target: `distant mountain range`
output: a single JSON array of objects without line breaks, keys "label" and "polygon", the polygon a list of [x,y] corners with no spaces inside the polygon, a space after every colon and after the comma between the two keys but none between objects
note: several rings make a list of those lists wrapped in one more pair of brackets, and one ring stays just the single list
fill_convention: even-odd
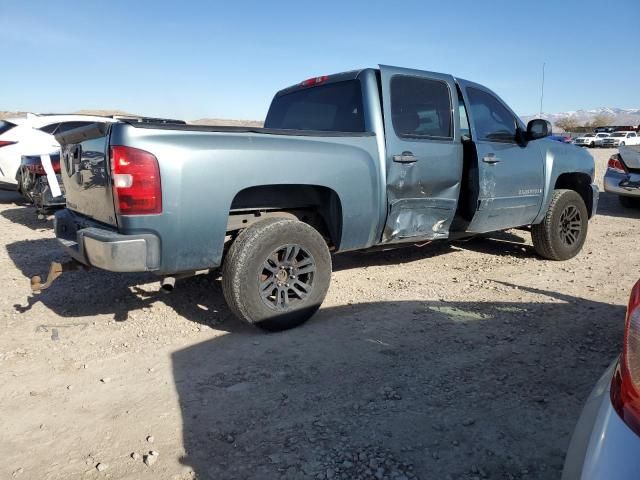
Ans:
[{"label": "distant mountain range", "polygon": [[[595,108],[597,109],[571,111],[556,113],[543,113],[541,118],[548,120],[553,124],[562,119],[570,117],[582,124],[592,121],[596,116],[603,115],[611,118],[611,125],[640,125],[640,109],[627,109],[607,107]],[[526,122],[531,119],[536,118],[540,118],[540,115],[529,115],[520,117]]]}]

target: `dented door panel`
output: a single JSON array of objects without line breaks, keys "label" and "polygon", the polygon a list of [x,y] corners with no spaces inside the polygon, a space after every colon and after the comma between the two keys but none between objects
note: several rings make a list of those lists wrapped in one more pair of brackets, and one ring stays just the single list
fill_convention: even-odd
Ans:
[{"label": "dented door panel", "polygon": [[[462,175],[462,145],[459,135],[459,119],[457,113],[457,97],[455,83],[452,76],[420,71],[381,66],[381,77],[386,144],[386,168],[388,215],[381,241],[385,243],[447,238],[456,210]],[[402,110],[392,97],[391,84],[395,78],[425,79],[425,89],[433,82],[440,96],[435,103],[442,101],[443,92],[447,92],[447,112],[452,115],[444,120],[450,121],[450,130],[446,129],[443,122],[444,111],[441,102],[432,107],[424,100],[418,100],[414,111]],[[403,127],[415,127],[415,135],[407,134]]]}]

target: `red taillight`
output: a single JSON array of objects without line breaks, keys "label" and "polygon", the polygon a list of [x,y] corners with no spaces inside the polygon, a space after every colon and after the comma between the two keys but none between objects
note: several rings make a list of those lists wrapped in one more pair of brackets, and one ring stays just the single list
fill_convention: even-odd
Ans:
[{"label": "red taillight", "polygon": [[316,77],[305,80],[300,83],[301,86],[306,87],[314,86],[325,82],[328,78],[329,77],[325,75],[325,76]]},{"label": "red taillight", "polygon": [[0,139],[0,147],[3,147],[15,144],[18,142],[12,141],[1,141]]},{"label": "red taillight", "polygon": [[608,168],[617,172],[622,173],[626,173],[625,167],[620,158],[618,154],[613,154],[610,158],[608,162]]},{"label": "red taillight", "polygon": [[61,167],[60,160],[53,160],[52,158],[51,162],[54,173],[59,174],[61,173]]},{"label": "red taillight", "polygon": [[628,306],[625,324],[623,352],[612,381],[611,390],[611,400],[615,409],[625,423],[636,433],[640,436],[640,281],[638,281],[632,290]]},{"label": "red taillight", "polygon": [[111,146],[111,165],[114,195],[119,214],[128,215],[157,214],[162,213],[162,203],[160,173],[157,158],[149,152],[126,146]]}]

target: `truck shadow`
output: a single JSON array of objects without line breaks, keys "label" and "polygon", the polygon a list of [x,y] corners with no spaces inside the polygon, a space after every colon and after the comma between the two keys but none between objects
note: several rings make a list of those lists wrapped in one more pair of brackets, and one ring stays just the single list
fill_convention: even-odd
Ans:
[{"label": "truck shadow", "polygon": [[[17,208],[11,208],[0,211],[0,215],[13,223],[25,226],[25,227],[40,231],[53,229],[53,223],[51,219],[39,219],[37,210],[31,204],[25,203],[23,205]],[[49,216],[54,213],[49,212]]]},{"label": "truck shadow", "polygon": [[[25,301],[13,306],[17,313],[25,313],[39,302],[59,315],[72,318],[99,315],[112,315],[116,321],[126,321],[130,316],[158,301],[164,303],[181,316],[195,322],[212,327],[232,330],[243,329],[244,325],[236,321],[226,306],[217,273],[178,280],[174,292],[167,294],[160,291],[159,277],[150,273],[122,274],[93,269],[90,273],[79,271],[66,272],[56,280],[51,288],[36,295],[30,293],[29,278],[39,274],[44,280],[50,263],[54,261],[61,262],[68,260],[54,238],[16,242],[6,245],[7,253],[24,277]],[[361,253],[347,253],[334,256],[334,271],[378,265],[402,264],[454,252],[456,248],[444,241],[421,248],[409,247],[388,251]],[[509,249],[500,242],[489,239],[482,239],[464,244],[464,248],[483,246],[487,253],[509,255]],[[515,242],[514,251],[523,256]],[[514,239],[508,235],[500,238]]]},{"label": "truck shadow", "polygon": [[[72,318],[99,315],[112,315],[116,321],[126,321],[130,316],[158,301],[164,303],[181,316],[195,322],[212,327],[232,330],[243,329],[244,325],[236,321],[226,306],[217,273],[178,280],[174,292],[167,294],[160,291],[159,277],[150,273],[122,274],[93,269],[90,273],[79,271],[67,272],[57,279],[51,288],[36,295],[30,293],[29,279],[36,274],[45,279],[50,262],[69,260],[58,246],[57,240],[50,238],[16,242],[6,245],[7,253],[24,277],[25,301],[13,306],[16,312],[23,313],[29,311],[39,301],[59,315]],[[362,253],[356,252],[342,254],[334,256],[334,270],[401,264],[455,252],[457,247],[481,251],[495,255],[511,255],[528,256],[534,253],[522,249],[521,238],[513,234],[504,232],[490,238],[482,238],[455,245],[444,242],[437,242],[421,248],[412,246],[394,250]]]},{"label": "truck shadow", "polygon": [[617,195],[603,191],[600,194],[597,215],[616,217],[631,218],[640,219],[640,206],[631,208],[622,206]]},{"label": "truck shadow", "polygon": [[302,328],[267,336],[254,329],[239,335],[223,335],[172,354],[174,380],[182,412],[185,455],[182,460],[200,479],[323,478],[356,478],[354,468],[381,456],[389,468],[406,472],[410,463],[417,478],[467,478],[472,464],[490,478],[521,478],[525,469],[527,478],[558,478],[569,437],[586,396],[607,365],[620,351],[624,307],[518,286],[536,299],[529,302],[419,302],[367,303],[323,309]]},{"label": "truck shadow", "polygon": [[9,204],[22,205],[28,205],[28,203],[20,193],[16,191],[6,190],[0,190],[0,204],[11,205]]}]

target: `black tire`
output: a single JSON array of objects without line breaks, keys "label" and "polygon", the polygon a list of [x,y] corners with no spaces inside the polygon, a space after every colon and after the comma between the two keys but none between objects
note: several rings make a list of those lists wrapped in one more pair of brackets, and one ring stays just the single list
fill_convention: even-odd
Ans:
[{"label": "black tire", "polygon": [[620,143],[620,146],[625,146],[625,142],[624,141]]},{"label": "black tire", "polygon": [[596,145],[595,144],[592,140],[592,142],[590,142],[589,147],[592,148]]},{"label": "black tire", "polygon": [[570,259],[579,253],[583,246],[586,239],[588,228],[588,212],[582,197],[573,190],[560,189],[554,191],[553,195],[546,214],[542,222],[532,226],[531,232],[534,247],[537,253],[544,258],[557,261]]},{"label": "black tire", "polygon": [[626,208],[638,208],[640,205],[640,200],[637,198],[628,197],[624,196],[618,196],[619,201],[622,206]]},{"label": "black tire", "polygon": [[332,267],[331,258],[326,242],[317,230],[307,224],[296,220],[272,218],[260,221],[241,232],[230,247],[222,266],[222,284],[224,296],[231,311],[239,318],[268,331],[281,331],[301,325],[317,311],[324,299],[330,284]]}]

